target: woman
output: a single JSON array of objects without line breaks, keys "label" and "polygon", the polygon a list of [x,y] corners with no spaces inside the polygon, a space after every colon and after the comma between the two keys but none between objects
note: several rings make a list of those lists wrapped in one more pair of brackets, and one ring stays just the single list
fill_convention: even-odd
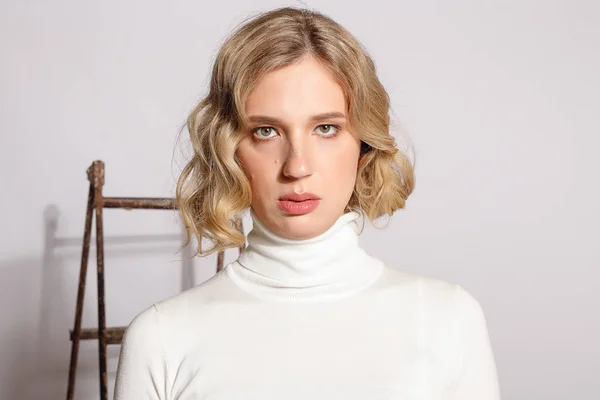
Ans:
[{"label": "woman", "polygon": [[246,238],[235,228],[249,206],[254,227],[247,237],[248,245],[238,259],[201,285],[154,305],[137,316],[129,326],[121,348],[114,399],[424,399],[499,400],[496,369],[482,309],[470,294],[457,285],[391,268],[359,247],[357,221],[361,214],[373,220],[402,208],[413,189],[413,169],[407,157],[399,152],[389,131],[389,98],[377,77],[373,61],[352,34],[327,17],[312,11],[284,7],[258,16],[239,27],[222,46],[216,58],[208,93],[189,117],[188,126],[195,153],[178,182],[177,199],[189,235],[212,242],[212,248],[197,251],[206,254],[245,243]]}]

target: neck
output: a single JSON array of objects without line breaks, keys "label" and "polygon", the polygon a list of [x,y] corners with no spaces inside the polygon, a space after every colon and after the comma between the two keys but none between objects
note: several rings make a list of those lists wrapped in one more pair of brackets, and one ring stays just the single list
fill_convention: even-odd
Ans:
[{"label": "neck", "polygon": [[241,288],[254,295],[263,298],[292,300],[297,299],[319,299],[343,297],[356,293],[372,283],[378,277],[383,265],[380,261],[368,255],[359,245],[358,236],[359,228],[356,221],[359,217],[359,213],[351,212],[343,215],[325,232],[314,238],[302,240],[287,239],[278,235],[265,226],[252,210],[253,228],[248,235],[248,245],[237,260],[227,266],[227,273]]}]

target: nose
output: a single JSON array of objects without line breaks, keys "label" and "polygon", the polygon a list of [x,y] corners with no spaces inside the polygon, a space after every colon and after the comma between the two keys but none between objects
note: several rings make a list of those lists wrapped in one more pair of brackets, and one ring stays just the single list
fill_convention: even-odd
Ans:
[{"label": "nose", "polygon": [[312,175],[312,168],[308,146],[298,141],[294,141],[289,143],[282,172],[287,178],[294,179],[300,179]]}]

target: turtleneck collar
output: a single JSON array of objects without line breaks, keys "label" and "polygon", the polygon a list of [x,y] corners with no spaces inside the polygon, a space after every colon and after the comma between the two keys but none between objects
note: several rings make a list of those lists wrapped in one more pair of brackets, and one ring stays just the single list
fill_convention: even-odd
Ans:
[{"label": "turtleneck collar", "polygon": [[356,221],[359,217],[358,213],[350,212],[343,215],[325,232],[311,239],[298,240],[285,238],[275,233],[265,226],[251,209],[250,213],[254,225],[248,236],[248,245],[236,261],[227,266],[226,272],[235,283],[246,291],[258,297],[285,300],[313,299],[327,299],[343,297],[358,292],[375,281],[381,272],[383,265],[381,261],[368,255],[360,246],[358,238],[359,228]]}]

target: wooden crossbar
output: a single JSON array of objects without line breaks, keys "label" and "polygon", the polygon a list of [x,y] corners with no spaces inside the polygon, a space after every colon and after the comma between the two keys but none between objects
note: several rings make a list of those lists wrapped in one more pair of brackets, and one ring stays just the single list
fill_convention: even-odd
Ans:
[{"label": "wooden crossbar", "polygon": [[[79,345],[81,340],[98,340],[99,352],[100,400],[107,400],[107,345],[121,345],[126,327],[106,327],[105,293],[104,286],[104,247],[103,208],[109,208],[159,210],[177,210],[176,199],[169,198],[103,197],[103,191],[105,172],[104,163],[96,159],[87,170],[87,176],[90,183],[89,188],[84,231],[75,316],[74,327],[70,332],[70,338],[72,342],[67,392],[67,400],[73,400],[76,376]],[[92,226],[94,215],[96,223],[97,290],[98,310],[98,328],[82,328],[82,318]],[[224,252],[220,251],[217,258],[217,273],[223,269]],[[243,232],[241,222],[237,227]],[[240,246],[239,252],[243,251],[244,246]]]}]

